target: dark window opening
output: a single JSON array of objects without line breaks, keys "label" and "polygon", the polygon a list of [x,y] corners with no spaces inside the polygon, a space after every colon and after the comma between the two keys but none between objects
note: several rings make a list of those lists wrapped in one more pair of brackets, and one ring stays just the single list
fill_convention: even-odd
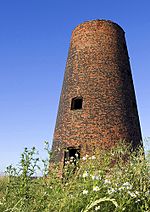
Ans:
[{"label": "dark window opening", "polygon": [[71,106],[71,110],[83,109],[82,108],[83,98],[81,97],[76,97],[72,99]]},{"label": "dark window opening", "polygon": [[80,158],[80,153],[79,149],[70,147],[65,150],[64,159],[64,165],[68,164],[72,164],[76,165],[77,162]]}]

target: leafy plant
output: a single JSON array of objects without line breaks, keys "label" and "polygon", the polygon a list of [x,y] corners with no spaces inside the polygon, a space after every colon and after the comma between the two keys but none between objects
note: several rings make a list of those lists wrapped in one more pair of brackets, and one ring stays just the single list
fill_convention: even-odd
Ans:
[{"label": "leafy plant", "polygon": [[[146,212],[150,211],[150,179],[149,160],[144,156],[143,149],[139,148],[137,152],[131,152],[131,147],[122,142],[108,150],[102,149],[96,149],[96,151],[90,152],[89,155],[85,155],[74,163],[74,159],[71,158],[70,160],[64,168],[63,177],[63,181],[60,175],[59,165],[53,163],[53,168],[49,170],[49,163],[51,155],[47,141],[45,148],[48,154],[47,160],[40,159],[38,153],[34,147],[29,151],[26,147],[20,158],[19,166],[15,167],[9,166],[6,171],[7,175],[4,186],[2,186],[2,181],[0,178],[0,188],[2,188],[0,203],[0,212],[19,212],[40,212],[38,211],[47,212],[89,212],[93,211],[108,212],[114,211],[119,212],[125,211],[126,212]],[[43,176],[41,177],[36,177],[37,170],[42,172]],[[44,169],[41,169],[41,162],[43,165]],[[74,166],[76,163],[76,169]]]}]

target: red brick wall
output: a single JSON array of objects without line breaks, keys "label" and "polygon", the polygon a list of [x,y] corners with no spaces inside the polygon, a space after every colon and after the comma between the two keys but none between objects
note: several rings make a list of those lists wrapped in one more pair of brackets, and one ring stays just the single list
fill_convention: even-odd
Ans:
[{"label": "red brick wall", "polygon": [[[100,145],[106,143],[110,146],[121,139],[131,142],[134,147],[140,143],[141,138],[141,134],[133,84],[128,55],[125,39],[124,32],[121,27],[110,21],[97,20],[82,23],[74,29],[72,33],[71,42],[66,67],[63,84],[58,113],[54,135],[53,148],[52,147],[53,153],[56,149],[56,160],[63,160],[63,150],[58,153],[57,148],[79,146],[82,148],[82,144],[86,144],[88,148],[94,143]],[[82,110],[71,110],[71,99],[77,96],[83,96],[83,106]]]}]

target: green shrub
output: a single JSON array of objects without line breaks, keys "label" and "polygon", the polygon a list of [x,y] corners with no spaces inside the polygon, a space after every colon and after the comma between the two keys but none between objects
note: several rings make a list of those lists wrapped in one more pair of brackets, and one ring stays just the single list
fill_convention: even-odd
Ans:
[{"label": "green shrub", "polygon": [[[120,212],[124,211],[127,212],[139,212],[150,211],[150,182],[149,163],[147,159],[145,159],[142,148],[135,152],[130,153],[130,147],[127,147],[123,142],[109,150],[97,150],[89,155],[86,155],[76,162],[76,169],[74,169],[74,164],[70,162],[64,169],[63,179],[57,176],[59,171],[57,165],[53,169],[49,171],[49,157],[46,160],[42,160],[43,164],[44,164],[43,177],[34,178],[37,169],[40,170],[39,161],[35,147],[30,150],[26,149],[21,156],[20,164],[17,168],[10,166],[7,170],[8,181],[7,186],[0,201],[0,211],[15,212],[19,211],[22,212],[86,212],[94,211],[107,212],[115,211]],[[51,155],[48,147],[46,142],[46,149],[49,156]]]}]

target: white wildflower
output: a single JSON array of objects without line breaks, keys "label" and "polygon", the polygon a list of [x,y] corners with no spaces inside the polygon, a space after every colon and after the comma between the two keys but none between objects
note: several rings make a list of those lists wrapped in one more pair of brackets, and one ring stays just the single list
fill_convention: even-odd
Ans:
[{"label": "white wildflower", "polygon": [[98,211],[100,208],[100,206],[96,206],[95,209],[95,211]]},{"label": "white wildflower", "polygon": [[83,192],[82,193],[86,195],[87,193],[88,195],[88,190],[83,190]]},{"label": "white wildflower", "polygon": [[101,189],[97,186],[94,186],[93,189],[93,191],[99,191]]},{"label": "white wildflower", "polygon": [[80,157],[79,156],[78,153],[75,153],[76,158]]},{"label": "white wildflower", "polygon": [[95,175],[91,175],[92,180],[97,180],[101,179],[100,176]]},{"label": "white wildflower", "polygon": [[128,182],[126,182],[122,185],[125,186],[130,186],[130,183]]},{"label": "white wildflower", "polygon": [[138,199],[134,202],[137,203],[141,201],[142,200]]},{"label": "white wildflower", "polygon": [[135,191],[135,194],[137,195],[141,194],[137,191]]},{"label": "white wildflower", "polygon": [[70,161],[65,161],[66,166],[68,164],[70,164]]},{"label": "white wildflower", "polygon": [[82,160],[87,160],[88,156],[87,153],[86,155],[82,157]]},{"label": "white wildflower", "polygon": [[108,194],[112,194],[113,193],[117,191],[113,188],[109,188],[108,190]]},{"label": "white wildflower", "polygon": [[122,186],[127,189],[131,190],[132,189],[132,185],[128,182],[125,183],[124,182]]},{"label": "white wildflower", "polygon": [[86,160],[87,158],[85,156],[81,159],[83,160]]},{"label": "white wildflower", "polygon": [[91,159],[94,160],[97,158],[93,155],[92,157],[91,155]]},{"label": "white wildflower", "polygon": [[121,186],[122,187],[118,188],[119,191],[124,190],[126,188]]},{"label": "white wildflower", "polygon": [[104,181],[105,184],[111,184],[110,180],[106,179]]},{"label": "white wildflower", "polygon": [[82,176],[84,178],[88,177],[88,172],[86,171],[85,170]]},{"label": "white wildflower", "polygon": [[131,197],[135,198],[136,196],[137,195],[133,192],[128,191],[128,193]]}]

